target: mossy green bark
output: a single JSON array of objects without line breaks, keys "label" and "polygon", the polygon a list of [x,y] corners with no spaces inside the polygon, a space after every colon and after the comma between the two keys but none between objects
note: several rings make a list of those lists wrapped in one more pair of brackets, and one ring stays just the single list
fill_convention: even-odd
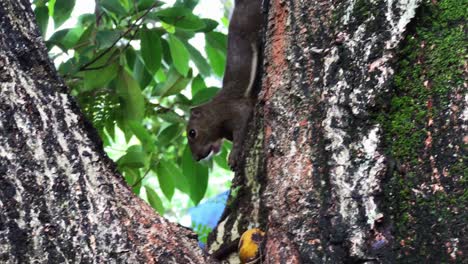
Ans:
[{"label": "mossy green bark", "polygon": [[468,174],[466,150],[467,146],[463,143],[466,126],[463,127],[462,113],[466,105],[465,99],[466,93],[465,81],[466,75],[466,15],[468,8],[468,0],[444,0],[439,2],[433,1],[424,1],[419,10],[398,56],[398,66],[395,76],[394,88],[389,111],[381,114],[378,119],[384,129],[385,139],[390,155],[397,161],[398,167],[390,178],[385,187],[385,200],[387,215],[390,215],[399,259],[406,263],[429,261],[424,263],[450,263],[460,261],[468,252],[463,252],[463,246],[466,246],[467,226],[468,191],[466,180]]}]

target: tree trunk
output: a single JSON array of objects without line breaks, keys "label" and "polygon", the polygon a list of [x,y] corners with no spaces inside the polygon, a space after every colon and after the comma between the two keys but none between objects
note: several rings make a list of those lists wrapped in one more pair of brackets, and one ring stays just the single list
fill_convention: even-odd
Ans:
[{"label": "tree trunk", "polygon": [[465,7],[455,0],[433,1],[406,0],[366,1],[323,1],[271,0],[269,4],[261,89],[249,136],[245,145],[245,169],[237,172],[228,206],[218,227],[209,239],[211,252],[240,236],[247,228],[260,227],[267,233],[264,255],[267,263],[429,263],[460,262],[466,252],[467,225],[466,176],[467,113],[465,47]]},{"label": "tree trunk", "polygon": [[[268,263],[424,263],[461,262],[466,250],[466,175],[467,113],[464,15],[466,8],[455,0],[421,2],[417,0],[355,1],[325,1],[271,0],[269,5],[261,89],[249,136],[245,143],[245,159],[234,180],[231,198],[222,220],[210,239],[211,252],[240,236],[245,229],[258,226],[268,233],[263,254]],[[34,21],[29,1],[3,0],[0,4],[0,263],[52,262],[199,263],[211,262],[198,247],[194,235],[185,228],[172,224],[159,216],[145,203],[133,195],[104,153],[96,133],[82,115],[50,62]],[[230,263],[238,261],[232,256]]]},{"label": "tree trunk", "polygon": [[196,237],[191,231],[169,222],[155,213],[153,209],[134,195],[116,171],[113,163],[105,154],[96,132],[83,117],[48,58],[46,50],[35,23],[30,0],[1,0],[0,5],[0,211],[0,263],[106,263],[110,262],[125,263],[205,263],[209,261],[198,246]]}]

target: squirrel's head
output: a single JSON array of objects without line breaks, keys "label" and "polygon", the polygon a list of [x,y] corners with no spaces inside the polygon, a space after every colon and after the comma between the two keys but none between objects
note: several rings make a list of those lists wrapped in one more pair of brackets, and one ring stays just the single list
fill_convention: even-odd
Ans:
[{"label": "squirrel's head", "polygon": [[211,154],[215,154],[219,152],[221,147],[222,139],[219,130],[219,126],[217,119],[215,115],[211,115],[209,109],[207,109],[203,106],[192,108],[189,121],[187,128],[187,132],[188,142],[194,159],[198,161],[207,157]]}]

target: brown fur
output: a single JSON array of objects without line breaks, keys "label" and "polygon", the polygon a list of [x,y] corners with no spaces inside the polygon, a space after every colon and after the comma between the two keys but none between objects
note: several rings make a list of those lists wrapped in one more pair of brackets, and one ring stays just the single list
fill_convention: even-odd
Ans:
[{"label": "brown fur", "polygon": [[[252,83],[256,76],[261,25],[263,24],[262,0],[237,0],[229,28],[227,58],[222,90],[210,102],[192,109],[187,131],[190,147],[195,160],[199,160],[208,156],[212,150],[217,150],[223,138],[233,142],[233,148],[229,156],[229,165],[235,168],[242,143],[245,136],[248,120],[252,112],[254,101],[251,91]],[[189,135],[191,131],[196,134],[193,138]]]}]

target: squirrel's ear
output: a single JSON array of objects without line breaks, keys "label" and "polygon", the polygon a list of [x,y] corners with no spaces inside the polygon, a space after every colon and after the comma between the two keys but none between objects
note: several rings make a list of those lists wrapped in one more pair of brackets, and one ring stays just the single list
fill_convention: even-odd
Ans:
[{"label": "squirrel's ear", "polygon": [[197,118],[201,116],[201,110],[197,108],[192,108],[191,111],[191,116],[195,118]]}]

